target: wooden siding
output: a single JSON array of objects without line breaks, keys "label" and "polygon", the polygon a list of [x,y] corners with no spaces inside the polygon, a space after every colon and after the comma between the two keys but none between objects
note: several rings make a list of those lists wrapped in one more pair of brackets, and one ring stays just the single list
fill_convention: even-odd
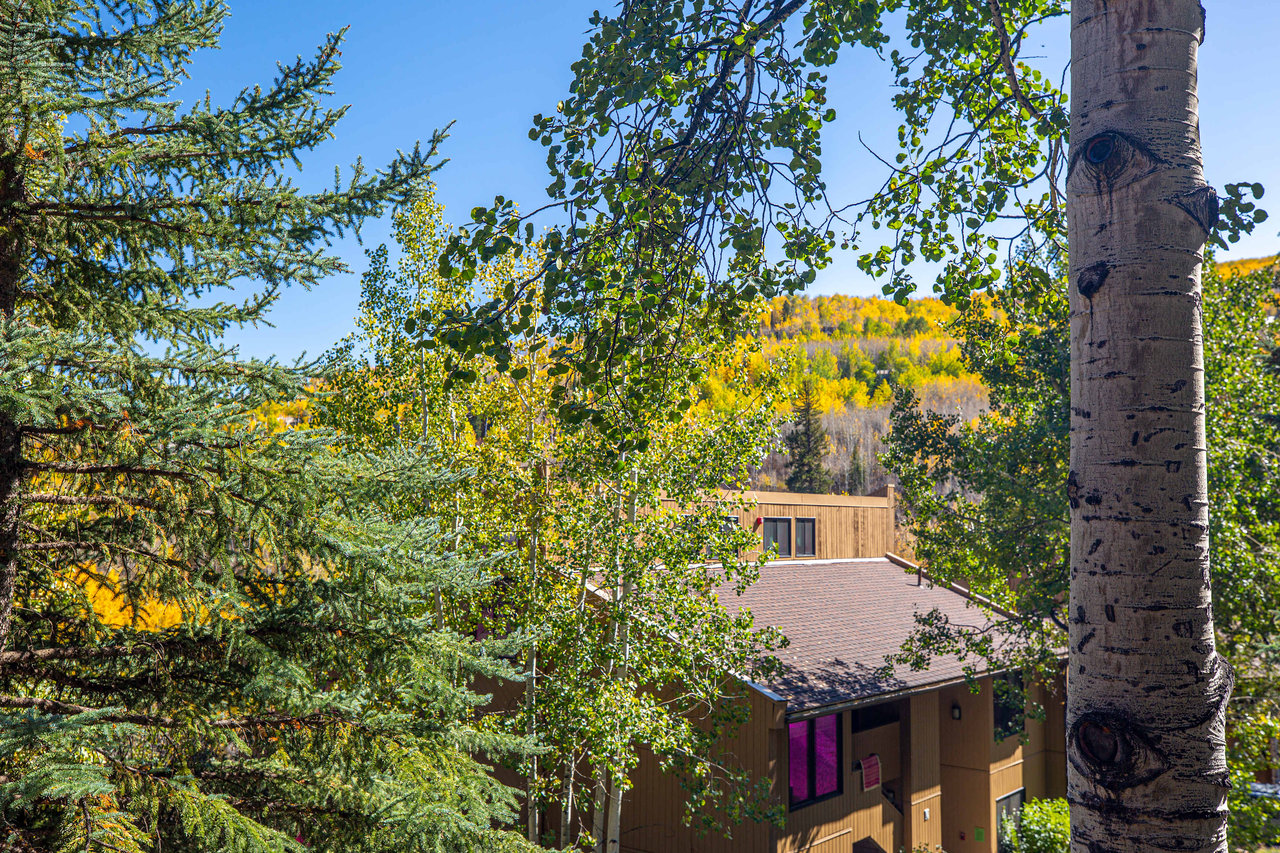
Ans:
[{"label": "wooden siding", "polygon": [[1046,718],[1044,722],[1044,746],[1045,798],[1066,798],[1066,756],[1065,705],[1066,687],[1064,670],[1044,692],[1042,702],[1046,712]]},{"label": "wooden siding", "polygon": [[905,830],[904,849],[915,850],[923,847],[934,851],[942,845],[942,787],[941,783],[939,695],[936,690],[910,697],[907,718],[904,724],[909,734],[902,744],[903,762],[906,768],[904,783]]},{"label": "wooden siding", "polygon": [[[948,686],[939,691],[940,715],[940,762],[942,766],[952,766],[989,772],[994,722],[990,678],[979,679],[979,692],[973,693],[965,683]],[[953,719],[953,706],[960,706],[960,720]]]},{"label": "wooden siding", "polygon": [[[880,759],[882,781],[889,782],[902,779],[902,764],[900,758],[900,722],[893,722],[852,734],[852,750],[848,760],[856,762],[869,755],[876,754]],[[861,786],[860,777],[857,783]]]},{"label": "wooden siding", "polygon": [[[885,797],[883,786],[869,791],[862,791],[862,775],[855,762],[872,752],[879,754],[882,761],[882,778],[889,781],[900,778],[887,773],[900,773],[900,723],[892,723],[851,735],[851,718],[849,712],[841,712],[840,723],[844,745],[841,766],[843,789],[841,794],[788,812],[785,825],[777,846],[778,853],[847,853],[855,842],[869,838],[889,853],[896,853],[903,845],[903,813]],[[786,779],[784,763],[780,779]]]},{"label": "wooden siding", "polygon": [[[990,853],[994,848],[994,827],[989,816],[993,801],[990,791],[990,775],[987,770],[967,768],[944,764],[941,769],[944,806],[942,818],[943,849],[950,853]],[[980,827],[986,835],[982,842],[976,840],[976,831]]]},{"label": "wooden siding", "polygon": [[[1062,796],[1065,789],[1065,761],[1060,757],[1065,746],[1062,699],[1064,694],[1055,688],[1032,687],[1032,698],[1046,707],[1045,721],[1027,720],[1025,742],[1015,735],[996,742],[994,735],[994,690],[990,676],[979,680],[977,694],[964,685],[954,685],[938,691],[943,814],[941,846],[950,853],[996,853],[996,800],[1024,788],[1026,799]],[[961,720],[952,719],[952,705],[960,707]],[[980,828],[984,839],[976,839]]]},{"label": "wooden siding", "polygon": [[[755,532],[762,542],[764,518],[792,518],[792,555],[781,559],[795,560],[818,559],[848,559],[882,557],[896,547],[895,522],[895,501],[892,486],[883,489],[884,495],[862,496],[818,495],[757,491],[741,493],[743,497],[757,504],[749,509],[738,509],[727,502],[731,496],[726,494],[723,515],[736,515],[740,525]],[[795,556],[795,518],[813,518],[815,522],[815,554],[810,557]],[[758,557],[761,550],[757,548],[746,552],[744,556],[750,558]]]},{"label": "wooden siding", "polygon": [[[621,849],[629,853],[774,853],[773,826],[749,821],[729,828],[728,833],[708,832],[684,824],[686,794],[677,775],[663,772],[657,759],[648,749],[641,749],[639,764],[632,775],[633,787],[623,796]],[[749,771],[754,780],[770,780],[774,797],[785,796],[786,790],[777,791],[777,780],[785,777],[785,741],[782,737],[784,704],[751,688],[746,698],[750,706],[750,717],[737,733],[723,742],[723,756],[726,762]]]},{"label": "wooden siding", "polygon": [[[1033,696],[1046,707],[1046,721],[1028,721],[1026,743],[1015,737],[995,742],[992,679],[980,678],[976,694],[963,684],[922,692],[897,701],[900,720],[853,734],[850,711],[840,712],[842,794],[787,812],[784,829],[755,824],[732,827],[732,838],[701,834],[682,825],[683,793],[677,780],[660,772],[656,758],[645,752],[623,809],[623,850],[629,853],[838,853],[844,853],[867,838],[889,853],[922,848],[959,853],[996,853],[996,799],[1023,788],[1028,798],[1061,795],[1065,782],[1062,688],[1034,689]],[[788,765],[785,704],[753,690],[750,695],[752,718],[725,748],[759,778],[770,780],[775,801],[786,802]],[[864,793],[858,760],[873,752],[882,757],[882,787]],[[952,704],[961,708],[961,720],[952,719]],[[885,796],[886,787],[896,792],[896,804]]]}]

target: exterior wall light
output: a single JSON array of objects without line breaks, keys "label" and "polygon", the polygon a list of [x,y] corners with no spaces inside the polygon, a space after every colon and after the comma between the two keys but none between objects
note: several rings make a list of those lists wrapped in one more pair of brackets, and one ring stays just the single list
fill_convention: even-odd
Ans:
[{"label": "exterior wall light", "polygon": [[960,720],[962,715],[961,706],[957,703],[953,703],[951,707],[951,718],[954,720]]}]

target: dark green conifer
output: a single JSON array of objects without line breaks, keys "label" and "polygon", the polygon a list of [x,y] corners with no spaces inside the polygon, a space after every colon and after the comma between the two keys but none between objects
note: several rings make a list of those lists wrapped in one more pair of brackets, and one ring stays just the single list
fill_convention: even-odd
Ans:
[{"label": "dark green conifer", "polygon": [[806,380],[797,403],[791,430],[784,439],[789,453],[787,487],[790,491],[803,493],[820,494],[830,493],[833,483],[831,473],[824,467],[823,458],[828,449],[829,439],[826,431],[821,422],[814,397],[812,382]]},{"label": "dark green conifer", "polygon": [[[431,171],[438,137],[371,174],[358,164],[329,190],[307,194],[290,181],[299,154],[329,137],[343,111],[322,105],[338,63],[340,34],[329,37],[313,58],[283,66],[271,86],[246,89],[226,108],[204,99],[185,109],[173,96],[196,50],[214,46],[227,9],[213,0],[0,0],[0,817],[6,850],[201,851],[498,849],[511,839],[493,828],[512,818],[513,801],[475,756],[505,744],[477,728],[468,674],[504,669],[482,644],[435,623],[434,596],[462,597],[486,580],[483,566],[462,564],[432,525],[397,514],[407,495],[451,486],[422,452],[374,456],[345,451],[335,433],[279,429],[253,415],[267,402],[301,395],[314,368],[243,360],[219,342],[227,327],[258,322],[284,286],[309,286],[343,267],[325,245],[413,193]],[[250,281],[261,288],[244,302],[216,301],[217,289]]]}]

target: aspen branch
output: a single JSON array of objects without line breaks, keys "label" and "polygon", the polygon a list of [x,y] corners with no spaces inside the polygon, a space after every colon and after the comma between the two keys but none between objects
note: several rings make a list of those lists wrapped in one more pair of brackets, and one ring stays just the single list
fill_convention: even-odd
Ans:
[{"label": "aspen branch", "polygon": [[1015,98],[1034,117],[1038,119],[1043,117],[1042,113],[1025,95],[1018,80],[1012,60],[1011,44],[1000,6],[1000,0],[988,0],[988,4],[992,14],[993,21],[1000,43],[1000,57],[1005,76]]},{"label": "aspen branch", "polygon": [[[1000,58],[1003,71],[1015,99],[1036,119],[1043,119],[1043,114],[1025,94],[1022,89],[1013,64],[1011,43],[1000,6],[1000,0],[988,0],[994,25],[1000,42]],[[1054,140],[1050,145],[1047,166],[1051,206],[1056,213],[1059,207],[1059,194],[1057,186],[1057,165],[1061,144],[1061,140]]]}]

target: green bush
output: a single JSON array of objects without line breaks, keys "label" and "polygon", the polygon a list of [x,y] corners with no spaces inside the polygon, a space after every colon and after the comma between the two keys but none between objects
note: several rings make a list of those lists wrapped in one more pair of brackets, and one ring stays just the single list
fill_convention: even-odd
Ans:
[{"label": "green bush", "polygon": [[1068,853],[1071,848],[1071,817],[1064,799],[1034,799],[1023,807],[1019,817],[1014,848],[1018,853]]},{"label": "green bush", "polygon": [[1016,853],[1068,853],[1070,846],[1070,821],[1067,801],[1063,799],[1031,800],[1024,805],[1020,813],[1012,846]]}]

